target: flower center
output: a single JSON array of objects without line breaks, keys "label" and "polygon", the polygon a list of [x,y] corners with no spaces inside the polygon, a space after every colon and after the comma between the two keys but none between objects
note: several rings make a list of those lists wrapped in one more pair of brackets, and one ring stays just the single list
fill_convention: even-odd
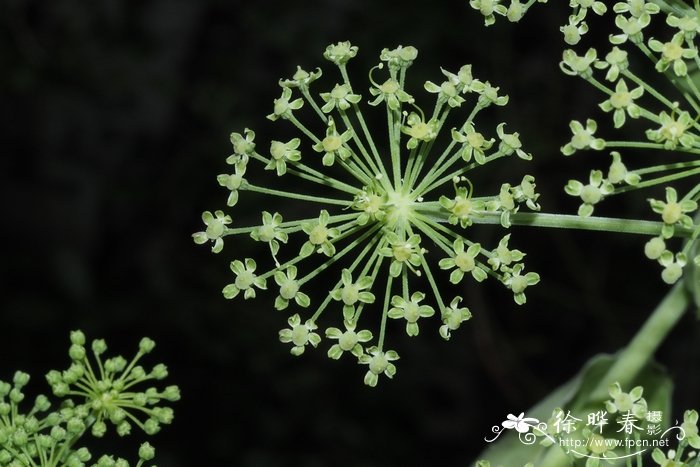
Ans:
[{"label": "flower center", "polygon": [[331,94],[332,98],[337,99],[342,99],[346,97],[348,93],[348,91],[345,86],[341,86],[334,88],[331,92]]},{"label": "flower center", "polygon": [[591,204],[595,204],[599,202],[602,198],[602,194],[599,188],[593,185],[588,184],[584,187],[581,194],[581,199],[586,203]]},{"label": "flower center", "polygon": [[343,333],[339,339],[338,344],[343,351],[348,351],[352,350],[357,343],[358,342],[357,338],[357,334],[353,331],[347,331]]},{"label": "flower center", "polygon": [[327,228],[321,225],[318,225],[314,227],[309,236],[309,241],[314,245],[322,245],[327,239],[327,235],[328,233]]},{"label": "flower center", "polygon": [[275,102],[274,107],[274,113],[277,115],[281,115],[287,112],[289,107],[289,103],[287,99],[280,99]]},{"label": "flower center", "polygon": [[662,217],[663,221],[667,224],[674,224],[679,221],[682,215],[682,211],[681,207],[679,203],[672,202],[667,204],[664,208],[662,213]]},{"label": "flower center", "polygon": [[274,227],[270,225],[264,225],[260,227],[259,232],[259,237],[261,241],[265,242],[269,242],[275,239],[275,234]]},{"label": "flower center", "polygon": [[674,61],[682,58],[683,50],[681,46],[672,42],[668,43],[664,44],[662,53],[665,58],[670,61]]},{"label": "flower center", "polygon": [[409,323],[413,323],[417,322],[420,316],[419,311],[419,305],[410,301],[406,306],[405,311],[405,318]]},{"label": "flower center", "polygon": [[628,92],[615,92],[610,98],[610,102],[614,108],[619,109],[625,108],[630,105],[632,101],[631,94]]},{"label": "flower center", "polygon": [[284,158],[286,151],[286,146],[284,143],[277,141],[273,141],[271,145],[270,151],[272,156],[275,160],[279,160]]},{"label": "flower center", "polygon": [[359,297],[359,290],[355,284],[351,284],[346,286],[342,289],[341,296],[342,301],[347,305],[353,305],[358,301]]},{"label": "flower center", "polygon": [[293,280],[289,280],[280,286],[280,294],[285,300],[290,300],[294,298],[298,292],[299,288],[297,281]]},{"label": "flower center", "polygon": [[467,135],[467,144],[475,149],[480,149],[484,145],[485,139],[482,133],[474,132]]},{"label": "flower center", "polygon": [[249,271],[245,271],[236,277],[235,286],[240,290],[246,290],[250,288],[254,281],[255,277],[253,273]]},{"label": "flower center", "polygon": [[526,289],[527,285],[527,281],[525,277],[523,276],[516,276],[512,278],[511,287],[512,292],[515,294],[521,293]]},{"label": "flower center", "polygon": [[295,346],[304,346],[308,341],[308,336],[309,332],[305,325],[296,325],[292,331],[292,341]]},{"label": "flower center", "polygon": [[324,138],[322,142],[323,148],[326,152],[333,152],[337,150],[341,147],[342,143],[342,139],[337,135],[332,135]]},{"label": "flower center", "polygon": [[381,92],[385,94],[392,94],[396,93],[399,89],[399,83],[392,79],[389,79],[383,84],[379,87]]},{"label": "flower center", "polygon": [[401,262],[405,262],[409,260],[412,254],[413,250],[412,246],[408,243],[404,243],[393,246],[393,253],[395,260]]},{"label": "flower center", "polygon": [[473,270],[475,266],[474,258],[469,255],[465,252],[461,252],[456,255],[455,259],[455,263],[458,268],[464,272],[468,272]]},{"label": "flower center", "polygon": [[224,231],[225,226],[221,220],[214,218],[207,227],[206,234],[209,239],[215,239],[220,238]]},{"label": "flower center", "polygon": [[590,143],[592,138],[590,133],[586,131],[582,131],[575,134],[572,138],[571,143],[574,148],[578,150],[582,149],[587,148]]},{"label": "flower center", "polygon": [[455,204],[452,210],[455,215],[461,218],[466,217],[471,213],[473,205],[469,199],[459,197],[455,200]]},{"label": "flower center", "polygon": [[460,312],[456,310],[453,310],[449,315],[446,322],[445,323],[448,327],[449,329],[454,330],[458,329],[460,326],[462,321],[462,317]]},{"label": "flower center", "polygon": [[369,364],[369,368],[372,373],[378,375],[384,372],[388,366],[388,361],[385,356],[383,352],[380,352],[372,357]]}]

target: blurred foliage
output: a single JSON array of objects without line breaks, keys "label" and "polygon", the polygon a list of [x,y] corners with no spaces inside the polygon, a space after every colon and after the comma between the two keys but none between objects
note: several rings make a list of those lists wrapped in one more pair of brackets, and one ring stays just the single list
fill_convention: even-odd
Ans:
[{"label": "blurred foliage", "polygon": [[[356,70],[370,69],[382,48],[414,44],[421,52],[411,72],[414,82],[439,78],[439,66],[452,70],[470,61],[477,77],[490,80],[511,96],[507,119],[536,158],[528,168],[536,173],[544,211],[575,212],[574,202],[565,198],[562,188],[571,174],[585,173],[595,161],[563,159],[558,150],[568,137],[567,120],[591,114],[597,103],[583,83],[561,76],[558,67],[562,45],[556,25],[564,23],[566,9],[551,4],[534,11],[523,24],[483,28],[482,19],[461,0],[439,2],[340,0],[274,3],[215,0],[54,0],[0,0],[0,82],[3,155],[0,159],[0,181],[6,230],[0,264],[5,289],[0,312],[5,350],[0,358],[0,377],[8,378],[17,368],[37,375],[67,362],[61,353],[67,330],[80,327],[92,336],[108,338],[117,352],[132,347],[141,335],[152,335],[184,398],[176,407],[176,421],[155,439],[159,465],[316,466],[430,465],[438,452],[443,465],[466,465],[484,446],[483,436],[508,413],[522,412],[576,372],[593,353],[617,351],[632,336],[664,292],[656,270],[641,258],[644,239],[593,233],[530,231],[529,264],[543,276],[524,309],[516,309],[509,297],[483,286],[465,289],[475,318],[446,344],[435,334],[395,343],[404,360],[394,380],[373,391],[361,384],[355,364],[329,361],[321,350],[293,359],[276,336],[287,320],[268,300],[227,302],[219,293],[226,281],[227,261],[191,244],[191,233],[199,228],[201,211],[224,205],[227,193],[214,182],[231,150],[228,133],[254,127],[261,142],[272,139],[265,117],[278,93],[278,78],[291,76],[297,64],[315,68],[326,44],[347,39],[360,46]],[[700,352],[693,318],[687,317],[659,353],[676,379],[678,409],[698,404]],[[614,212],[603,206],[599,214],[648,215],[630,211],[622,201]],[[254,209],[247,220],[239,208],[239,224],[258,222]]]}]

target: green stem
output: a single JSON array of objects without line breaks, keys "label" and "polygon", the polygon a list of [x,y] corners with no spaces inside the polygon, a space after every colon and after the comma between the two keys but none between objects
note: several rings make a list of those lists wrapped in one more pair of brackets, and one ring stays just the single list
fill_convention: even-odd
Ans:
[{"label": "green stem", "polygon": [[[569,215],[542,213],[518,213],[511,214],[510,220],[513,225],[533,226],[538,227],[572,229],[626,233],[655,236],[660,234],[664,223],[659,222],[630,219],[599,217],[582,217],[574,215]],[[500,224],[500,212],[484,212],[472,218],[473,224]],[[446,216],[444,212],[440,213],[438,209],[425,209],[429,203],[424,203],[419,206],[422,212],[429,214],[431,218],[440,222],[446,222]],[[689,237],[692,233],[690,229],[675,228],[677,236]],[[438,204],[436,208],[441,208]]]},{"label": "green stem", "polygon": [[623,388],[633,383],[634,379],[648,362],[654,353],[683,315],[690,303],[689,294],[685,287],[683,282],[679,282],[671,290],[657,307],[628,345],[619,355],[614,363],[592,392],[588,401],[602,401],[608,397],[608,387],[615,382],[619,382]]},{"label": "green stem", "polygon": [[386,327],[391,294],[391,289],[393,278],[391,275],[387,274],[387,281],[385,293],[384,297],[385,297],[383,306],[382,319],[381,318],[380,332],[378,340],[378,347],[379,351],[382,351],[384,342]]},{"label": "green stem", "polygon": [[[644,188],[646,187],[681,179],[689,177],[700,173],[700,168],[694,168],[673,174],[644,181],[635,185],[628,186],[615,190],[615,194],[623,193],[631,190]],[[688,163],[688,166],[697,165],[699,162]],[[638,171],[635,173],[646,172],[650,170],[643,170],[642,171]]]},{"label": "green stem", "polygon": [[352,206],[353,201],[342,200],[311,195],[307,195],[296,193],[279,190],[270,189],[254,185],[249,184],[243,189],[250,191],[276,196],[314,202],[318,203],[338,205],[343,206]]},{"label": "green stem", "polygon": [[[355,187],[339,181],[333,178],[323,174],[301,163],[292,161],[288,161],[286,163],[302,170],[297,170],[288,167],[287,172],[291,174],[318,184],[330,187],[351,194],[356,194],[360,191]],[[266,168],[272,162],[271,159],[262,156],[257,153],[253,153],[252,157],[257,160],[266,164]]]},{"label": "green stem", "polygon": [[[286,233],[292,233],[301,229],[302,224],[317,221],[318,217],[308,218],[280,223],[277,227],[284,229]],[[227,228],[221,237],[240,234],[248,234],[260,227],[259,225],[255,226],[236,228]],[[360,213],[354,213],[350,214],[334,215],[329,217],[329,223],[337,223],[347,221],[359,217]]]},{"label": "green stem", "polygon": [[627,77],[638,85],[642,86],[646,92],[654,97],[673,111],[678,107],[675,105],[643,80],[635,75],[635,74],[628,70],[625,70],[621,73],[626,77]]}]

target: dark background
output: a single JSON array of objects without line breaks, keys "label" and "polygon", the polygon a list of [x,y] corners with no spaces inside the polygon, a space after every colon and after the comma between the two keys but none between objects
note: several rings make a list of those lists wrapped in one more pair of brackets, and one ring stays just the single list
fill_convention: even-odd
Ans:
[{"label": "dark background", "polygon": [[[131,354],[143,334],[157,339],[158,348],[150,363],[165,362],[171,370],[170,382],[180,385],[184,399],[176,404],[176,421],[154,439],[160,466],[230,465],[241,466],[328,466],[431,465],[439,455],[442,465],[465,465],[485,447],[483,439],[506,414],[522,412],[571,376],[595,353],[616,351],[628,341],[664,293],[657,266],[642,258],[643,237],[516,228],[510,245],[527,251],[529,269],[540,272],[543,283],[528,291],[528,305],[518,308],[499,284],[465,285],[464,296],[475,317],[446,343],[437,336],[437,320],[422,324],[420,338],[407,339],[398,325],[390,329],[389,346],[401,354],[396,378],[371,389],[362,384],[363,369],[346,359],[334,363],[324,356],[327,345],[294,359],[276,337],[288,316],[273,309],[274,292],[262,293],[256,301],[224,301],[219,290],[231,280],[228,261],[265,252],[249,240],[216,256],[191,242],[191,233],[201,229],[200,212],[224,207],[227,194],[214,178],[226,169],[230,132],[254,127],[260,149],[285,132],[285,123],[264,120],[279,93],[278,78],[292,76],[297,63],[308,69],[321,66],[329,77],[336,71],[321,57],[326,44],[349,39],[361,49],[349,68],[356,87],[366,98],[366,73],[385,46],[414,45],[421,52],[408,77],[417,97],[425,79],[441,82],[440,66],[456,71],[463,63],[473,63],[475,76],[500,86],[512,98],[509,106],[494,113],[490,128],[503,119],[536,157],[532,163],[510,160],[485,168],[482,187],[534,173],[545,211],[574,213],[577,205],[561,189],[569,178],[585,179],[591,167],[608,166],[603,154],[581,154],[565,160],[557,151],[568,137],[567,121],[592,115],[606,121],[595,108],[601,98],[579,80],[563,76],[558,68],[562,47],[558,26],[566,20],[565,2],[535,8],[523,24],[483,28],[483,20],[463,1],[438,2],[337,0],[274,3],[214,0],[76,1],[0,0],[0,107],[2,152],[0,170],[5,239],[1,257],[4,291],[2,295],[0,378],[9,379],[16,368],[35,375],[29,391],[47,391],[41,375],[50,369],[67,367],[68,331],[81,327],[90,337],[106,337],[113,351]],[[698,334],[694,319],[688,315],[658,355],[676,381],[677,410],[698,405]],[[619,198],[596,211],[606,215],[648,216],[647,194]],[[259,223],[259,207],[253,195],[233,211],[238,226]],[[138,435],[133,444],[117,442],[112,451],[134,459]],[[484,229],[478,238],[495,247],[499,231]]]}]

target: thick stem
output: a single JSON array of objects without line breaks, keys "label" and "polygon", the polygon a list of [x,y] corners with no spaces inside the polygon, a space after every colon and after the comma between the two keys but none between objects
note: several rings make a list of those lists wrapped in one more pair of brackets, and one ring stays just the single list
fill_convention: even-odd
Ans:
[{"label": "thick stem", "polygon": [[590,396],[591,401],[603,400],[607,398],[609,385],[618,381],[622,387],[629,386],[640,371],[648,362],[654,353],[683,315],[690,302],[688,293],[682,281],[675,285],[658,306],[629,344],[620,354],[606,374],[600,381]]}]

